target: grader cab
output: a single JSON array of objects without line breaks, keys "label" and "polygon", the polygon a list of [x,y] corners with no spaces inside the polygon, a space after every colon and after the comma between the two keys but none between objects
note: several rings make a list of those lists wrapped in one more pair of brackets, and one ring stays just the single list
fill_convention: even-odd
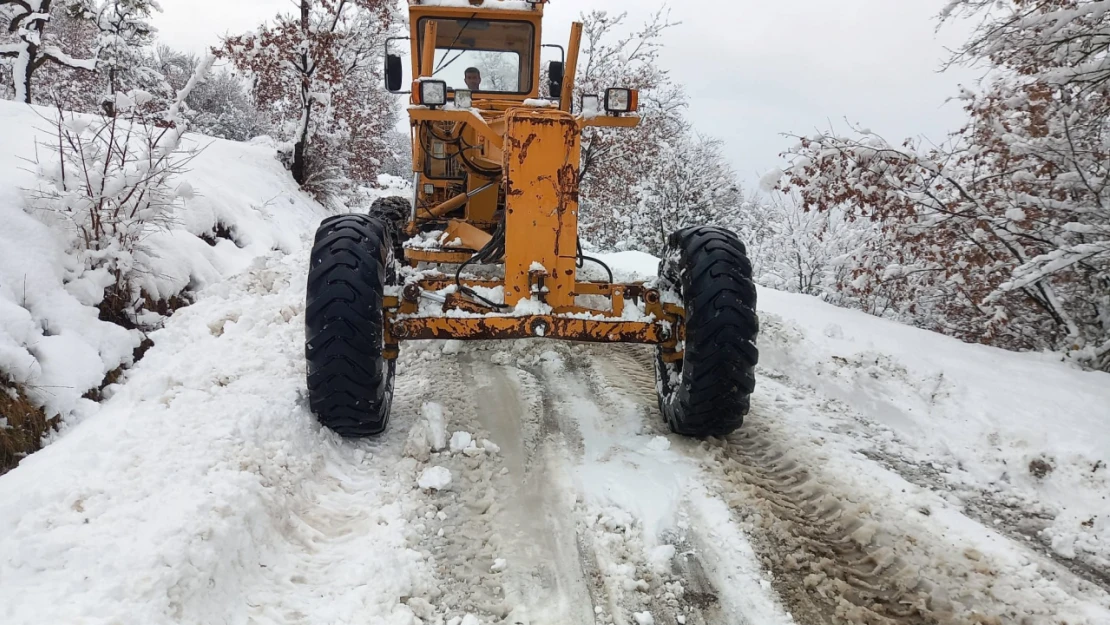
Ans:
[{"label": "grader cab", "polygon": [[[390,91],[409,94],[413,160],[413,197],[376,200],[369,213],[332,216],[321,223],[312,252],[307,292],[306,351],[310,407],[322,424],[347,437],[376,436],[388,426],[396,362],[402,342],[415,340],[552,339],[601,343],[655,344],[660,411],[675,432],[693,436],[724,435],[741,426],[755,382],[756,296],[745,248],[732,232],[712,227],[684,228],[672,234],[656,281],[618,284],[604,264],[583,254],[578,233],[581,137],[587,127],[635,127],[639,122],[637,92],[616,85],[602,93],[574,97],[582,24],[573,24],[565,59],[541,66],[543,0],[409,0],[411,83],[405,86],[399,41],[387,44],[386,83]],[[608,280],[586,280],[581,270],[587,262],[601,267]]]}]

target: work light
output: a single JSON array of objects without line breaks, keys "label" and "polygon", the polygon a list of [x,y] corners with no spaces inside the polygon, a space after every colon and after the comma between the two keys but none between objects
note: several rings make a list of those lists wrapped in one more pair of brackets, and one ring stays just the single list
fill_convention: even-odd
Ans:
[{"label": "work light", "polygon": [[442,106],[446,104],[447,88],[446,82],[439,80],[425,80],[420,83],[421,104],[433,107],[438,106]]},{"label": "work light", "polygon": [[472,92],[469,90],[456,90],[455,93],[454,102],[456,107],[462,109],[470,109],[472,106]]},{"label": "work light", "polygon": [[606,90],[605,103],[605,109],[610,113],[628,113],[636,110],[638,105],[638,94],[635,90],[620,88],[610,88]]}]

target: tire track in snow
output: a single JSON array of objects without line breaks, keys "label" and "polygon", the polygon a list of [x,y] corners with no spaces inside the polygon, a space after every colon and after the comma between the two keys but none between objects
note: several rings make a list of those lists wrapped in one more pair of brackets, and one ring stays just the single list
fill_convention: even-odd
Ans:
[{"label": "tire track in snow", "polygon": [[[757,625],[795,622],[780,603],[746,535],[730,517],[728,508],[722,499],[709,492],[705,479],[696,474],[689,485],[690,494],[682,501],[680,536],[675,536],[679,556],[674,562],[678,577],[686,581],[686,600],[703,608],[706,623],[732,623]],[[607,397],[610,404],[628,403],[634,406],[644,431],[656,436],[666,436],[677,453],[689,458],[698,458],[698,442],[670,433],[659,412],[654,373],[654,349],[637,346],[617,345],[590,348],[580,356],[582,366],[593,372],[588,378],[596,397]]]},{"label": "tire track in snow", "polygon": [[[642,621],[666,625],[770,623],[745,619],[722,608],[718,592],[702,561],[703,545],[696,534],[683,529],[692,521],[684,512],[678,523],[661,525],[659,518],[682,508],[683,491],[666,496],[668,510],[658,511],[617,491],[611,501],[596,501],[597,484],[610,483],[616,491],[653,489],[657,483],[634,479],[638,473],[654,476],[665,489],[678,490],[683,478],[669,476],[670,471],[693,472],[697,467],[672,452],[663,451],[664,463],[646,446],[658,432],[642,429],[643,419],[634,405],[597,386],[597,379],[579,361],[580,346],[493,344],[493,348],[468,348],[459,355],[440,355],[435,347],[405,366],[420,373],[407,381],[405,372],[400,373],[396,411],[408,421],[426,401],[441,401],[451,429],[489,438],[501,448],[497,455],[429,454],[427,466],[448,466],[456,481],[445,491],[424,493],[413,545],[433,560],[440,592],[426,597],[430,613],[443,620],[472,613],[486,623],[634,625]],[[413,459],[414,474],[425,465]],[[677,459],[684,467],[668,465]]]},{"label": "tire track in snow", "polygon": [[[686,497],[684,477],[668,480],[667,470],[683,473],[682,467],[668,465],[666,448],[641,448],[660,439],[661,430],[648,426],[640,410],[605,387],[591,365],[592,348],[563,346],[557,352],[567,363],[562,367],[558,361],[546,363],[537,375],[544,379],[549,408],[563,428],[580,432],[571,446],[579,455],[566,469],[577,473],[581,488],[585,488],[578,511],[580,550],[596,559],[604,598],[600,622],[634,623],[650,614],[653,623],[693,625],[748,622],[737,614],[724,614],[719,596],[700,559],[701,550],[693,545],[688,516],[682,510]],[[664,495],[662,505],[652,488],[674,491]]]},{"label": "tire track in snow", "polygon": [[446,419],[446,436],[456,431],[474,432],[468,419],[476,410],[474,391],[465,384],[455,358],[443,356],[438,346],[412,345],[403,350],[396,385],[393,413],[411,423],[405,446],[404,473],[414,488],[422,471],[430,467],[445,467],[451,472],[452,482],[449,487],[438,491],[414,492],[418,505],[413,521],[412,547],[424,553],[432,564],[436,588],[422,600],[417,615],[431,623],[472,614],[486,621],[498,622],[509,613],[500,585],[490,571],[495,559],[495,550],[487,526],[496,512],[494,482],[498,465],[483,455],[450,454],[447,450],[434,451],[428,425],[423,419],[425,403],[434,401]]},{"label": "tire track in snow", "polygon": [[547,443],[541,389],[528,372],[491,362],[488,353],[476,349],[461,351],[447,342],[448,354],[440,354],[441,345],[429,346],[417,367],[419,375],[399,376],[397,411],[418,415],[425,402],[439,403],[445,413],[449,435],[462,431],[477,441],[488,439],[499,448],[496,453],[480,452],[481,447],[431,454],[418,460],[428,466],[446,466],[453,474],[453,484],[443,491],[426,493],[414,546],[427,552],[434,562],[440,592],[427,598],[435,614],[446,619],[472,614],[486,623],[594,625],[588,569],[578,558],[571,503],[564,500],[570,492],[551,471],[558,450]]},{"label": "tire track in snow", "polygon": [[[393,588],[393,596],[400,597],[410,592],[400,580],[410,577],[408,572],[386,578],[381,573],[386,570],[404,572],[420,566],[420,556],[403,550],[390,526],[398,521],[395,509],[366,506],[367,501],[385,502],[396,498],[393,474],[374,457],[377,451],[390,443],[361,443],[356,446],[332,439],[312,472],[298,485],[283,507],[285,515],[278,540],[267,546],[257,574],[243,592],[244,601],[251,607],[250,624],[294,624],[324,622],[357,622],[377,617],[380,607],[366,603],[367,595]],[[393,549],[382,549],[388,543]]]},{"label": "tire track in snow", "polygon": [[577,548],[577,533],[573,518],[573,494],[559,469],[563,461],[564,448],[552,436],[539,382],[527,371],[488,362],[480,352],[476,357],[466,358],[464,376],[479,395],[477,419],[501,448],[508,471],[504,473],[503,510],[495,529],[507,537],[500,547],[509,567],[504,580],[507,593],[518,607],[520,623],[593,623],[592,567],[590,560],[581,558]]},{"label": "tire track in snow", "polygon": [[[879,488],[873,496],[853,484],[853,475],[832,475],[823,467],[831,459],[821,441],[803,440],[781,424],[789,423],[791,409],[820,410],[820,401],[763,375],[752,413],[745,428],[725,441],[713,441],[686,449],[702,462],[713,490],[726,500],[736,523],[746,528],[767,569],[774,575],[774,586],[800,623],[873,623],[907,625],[1025,623],[1100,623],[1088,608],[1106,606],[1105,597],[1081,598],[1087,591],[1054,571],[1040,572],[1037,564],[1018,553],[1016,565],[997,549],[985,554],[966,541],[948,543],[943,528],[931,524],[928,515],[907,511],[884,497]],[[641,389],[651,370],[650,352],[626,347],[608,358],[598,353],[598,368],[611,384],[638,399],[647,413],[655,400]],[[954,527],[964,527],[969,519],[946,519]]]},{"label": "tire track in snow", "polygon": [[1051,525],[1054,518],[1052,514],[1028,511],[1028,501],[1008,501],[1002,494],[977,488],[955,488],[945,477],[944,473],[933,466],[913,463],[892,450],[878,449],[860,452],[918,486],[940,492],[955,491],[964,503],[963,512],[983,524],[991,526],[1015,541],[1021,541],[1042,556],[1106,592],[1110,592],[1110,569],[1104,568],[1084,553],[1079,553],[1073,558],[1066,558],[1053,549],[1051,541],[1042,531]]}]

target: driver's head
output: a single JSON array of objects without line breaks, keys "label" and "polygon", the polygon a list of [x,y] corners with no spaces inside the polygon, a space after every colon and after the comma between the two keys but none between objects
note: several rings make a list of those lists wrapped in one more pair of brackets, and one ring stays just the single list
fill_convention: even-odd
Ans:
[{"label": "driver's head", "polygon": [[481,84],[481,72],[475,67],[466,68],[464,79],[467,86],[471,91],[478,91]]}]

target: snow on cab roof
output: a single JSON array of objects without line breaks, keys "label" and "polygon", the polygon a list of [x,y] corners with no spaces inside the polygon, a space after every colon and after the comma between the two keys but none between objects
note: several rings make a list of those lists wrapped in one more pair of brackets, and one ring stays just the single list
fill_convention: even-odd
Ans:
[{"label": "snow on cab roof", "polygon": [[476,4],[470,0],[409,0],[409,6],[416,6],[449,7],[458,8],[477,8],[501,10],[524,11],[532,11],[536,6],[524,0],[483,0],[480,4]]}]

